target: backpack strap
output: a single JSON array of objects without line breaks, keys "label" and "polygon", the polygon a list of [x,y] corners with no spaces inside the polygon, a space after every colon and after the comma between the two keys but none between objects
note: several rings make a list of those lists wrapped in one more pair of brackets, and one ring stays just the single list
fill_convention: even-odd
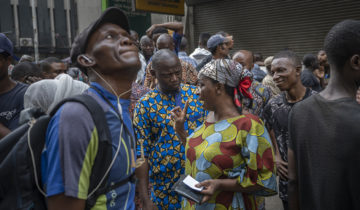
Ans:
[{"label": "backpack strap", "polygon": [[[76,102],[80,103],[86,107],[92,116],[93,120],[98,132],[98,136],[99,144],[98,150],[93,167],[92,171],[96,173],[92,173],[90,177],[89,195],[86,201],[86,205],[85,209],[91,209],[96,203],[98,197],[129,182],[135,183],[136,180],[134,172],[127,178],[121,181],[111,185],[109,185],[106,179],[108,176],[107,172],[109,172],[109,168],[114,157],[112,157],[112,141],[110,131],[108,127],[104,112],[102,108],[98,103],[92,96],[83,94],[84,95],[79,95],[69,98],[65,99],[55,106],[50,113],[52,117],[62,105],[67,102]],[[120,118],[122,123],[129,135],[131,139],[132,137],[121,118]]]},{"label": "backpack strap", "polygon": [[97,192],[104,192],[108,188],[107,183],[106,177],[108,177],[108,174],[105,174],[108,170],[112,161],[112,143],[110,131],[108,127],[107,121],[105,117],[105,114],[102,108],[98,103],[92,96],[83,94],[69,98],[65,99],[55,106],[49,115],[53,116],[56,112],[64,103],[69,102],[76,102],[80,103],[86,107],[90,113],[93,119],[96,128],[98,133],[99,146],[95,160],[92,170],[93,172],[90,177],[90,184],[88,192],[92,192],[95,188],[99,187],[86,201],[86,208],[89,209],[95,205],[97,199],[101,194]]}]

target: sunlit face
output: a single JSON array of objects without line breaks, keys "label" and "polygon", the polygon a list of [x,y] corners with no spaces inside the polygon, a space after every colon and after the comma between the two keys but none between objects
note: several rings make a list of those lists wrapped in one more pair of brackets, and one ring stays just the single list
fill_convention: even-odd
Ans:
[{"label": "sunlit face", "polygon": [[226,41],[227,39],[226,44],[226,45],[229,50],[232,50],[234,45],[234,43],[233,36],[230,35],[226,37]]},{"label": "sunlit face", "polygon": [[204,102],[203,106],[206,110],[213,111],[215,110],[214,106],[215,108],[214,102],[216,99],[216,84],[207,77],[202,75],[199,77],[198,84],[198,89],[197,93],[199,96],[199,100],[203,101]]},{"label": "sunlit face", "polygon": [[179,90],[182,79],[182,67],[178,58],[176,57],[170,57],[169,55],[168,59],[166,59],[162,60],[160,65],[158,65],[158,69],[154,69],[156,79],[157,79],[161,90],[164,92],[168,92],[168,93],[172,92],[176,92]]},{"label": "sunlit face", "polygon": [[326,51],[320,50],[322,51],[319,51],[318,55],[317,55],[319,63],[322,64],[327,63],[327,56],[325,52]]},{"label": "sunlit face", "polygon": [[234,59],[233,60],[241,64],[244,68],[249,70],[250,71],[251,71],[254,65],[253,60],[253,58],[250,53],[246,53],[238,52],[234,57]]},{"label": "sunlit face", "polygon": [[290,89],[291,88],[298,82],[300,78],[299,79],[299,74],[296,73],[300,71],[301,67],[296,67],[291,59],[287,58],[277,58],[272,61],[271,68],[271,74],[276,85],[281,91],[285,91]]},{"label": "sunlit face", "polygon": [[108,74],[119,73],[123,74],[125,73],[135,78],[139,69],[140,69],[141,65],[138,54],[138,49],[133,43],[127,31],[123,29],[119,26],[111,23],[106,23],[99,27],[91,36],[88,43],[88,47],[86,53],[91,56],[96,64],[95,66],[104,74]]},{"label": "sunlit face", "polygon": [[145,57],[151,57],[153,55],[154,51],[154,45],[153,41],[149,38],[145,39],[142,39],[140,43],[140,47]]}]

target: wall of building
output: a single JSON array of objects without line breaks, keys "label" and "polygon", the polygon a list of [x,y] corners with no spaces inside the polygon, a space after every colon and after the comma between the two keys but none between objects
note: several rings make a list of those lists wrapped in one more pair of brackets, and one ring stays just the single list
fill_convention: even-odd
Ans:
[{"label": "wall of building", "polygon": [[192,19],[189,21],[194,28],[193,33],[194,40],[192,40],[194,46],[198,41],[198,37],[201,32],[207,32],[213,34],[221,30],[225,31],[234,36],[235,45],[233,49],[246,49],[255,52],[261,52],[265,56],[272,55],[277,52],[284,49],[290,49],[295,51],[301,56],[307,53],[315,53],[322,48],[324,39],[327,33],[334,24],[346,19],[356,19],[360,20],[360,13],[358,8],[360,7],[360,1],[299,1],[295,0],[289,1],[276,0],[272,1],[245,1],[233,0],[209,1],[203,0],[207,3],[196,4],[196,1],[192,1],[193,8]]},{"label": "wall of building", "polygon": [[102,11],[101,10],[101,0],[77,0],[78,21],[79,27],[79,31],[83,30],[85,28],[92,22],[96,20],[100,15]]}]

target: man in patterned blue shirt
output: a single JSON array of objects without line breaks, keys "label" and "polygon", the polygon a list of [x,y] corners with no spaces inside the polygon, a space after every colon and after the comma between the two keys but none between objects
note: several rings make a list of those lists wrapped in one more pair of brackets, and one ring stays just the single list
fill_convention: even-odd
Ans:
[{"label": "man in patterned blue shirt", "polygon": [[[184,173],[184,166],[185,162],[184,147],[174,130],[173,123],[170,118],[170,111],[177,106],[184,108],[185,102],[189,103],[187,111],[187,120],[185,123],[185,128],[190,135],[196,127],[202,124],[206,116],[206,111],[202,108],[202,104],[198,99],[198,95],[195,94],[196,88],[190,85],[181,84],[182,70],[180,61],[174,52],[167,49],[163,49],[158,51],[153,57],[150,73],[157,78],[158,84],[156,88],[143,96],[135,107],[133,124],[136,136],[138,141],[137,146],[137,155],[140,156],[144,153],[145,163],[137,169],[137,173],[140,198],[145,209],[153,209],[156,205],[158,209],[181,209],[181,197],[171,190],[172,185],[179,179],[180,175]],[[151,195],[151,201],[148,195],[148,187],[149,179],[152,186]]]}]

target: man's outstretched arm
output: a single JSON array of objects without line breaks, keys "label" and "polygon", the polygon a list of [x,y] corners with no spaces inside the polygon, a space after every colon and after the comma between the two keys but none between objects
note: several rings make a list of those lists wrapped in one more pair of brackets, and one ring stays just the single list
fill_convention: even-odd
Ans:
[{"label": "man's outstretched arm", "polygon": [[140,167],[136,168],[135,173],[138,180],[138,182],[137,187],[139,192],[139,196],[143,206],[143,209],[148,210],[157,209],[157,208],[150,199],[149,196],[148,190],[149,182],[149,167],[148,160],[149,159],[145,158],[144,162]]},{"label": "man's outstretched arm", "polygon": [[183,34],[183,24],[180,22],[166,22],[168,23],[157,24],[153,24],[146,32],[149,37],[151,37],[153,30],[158,27],[164,27],[164,28],[172,30],[179,34]]}]

